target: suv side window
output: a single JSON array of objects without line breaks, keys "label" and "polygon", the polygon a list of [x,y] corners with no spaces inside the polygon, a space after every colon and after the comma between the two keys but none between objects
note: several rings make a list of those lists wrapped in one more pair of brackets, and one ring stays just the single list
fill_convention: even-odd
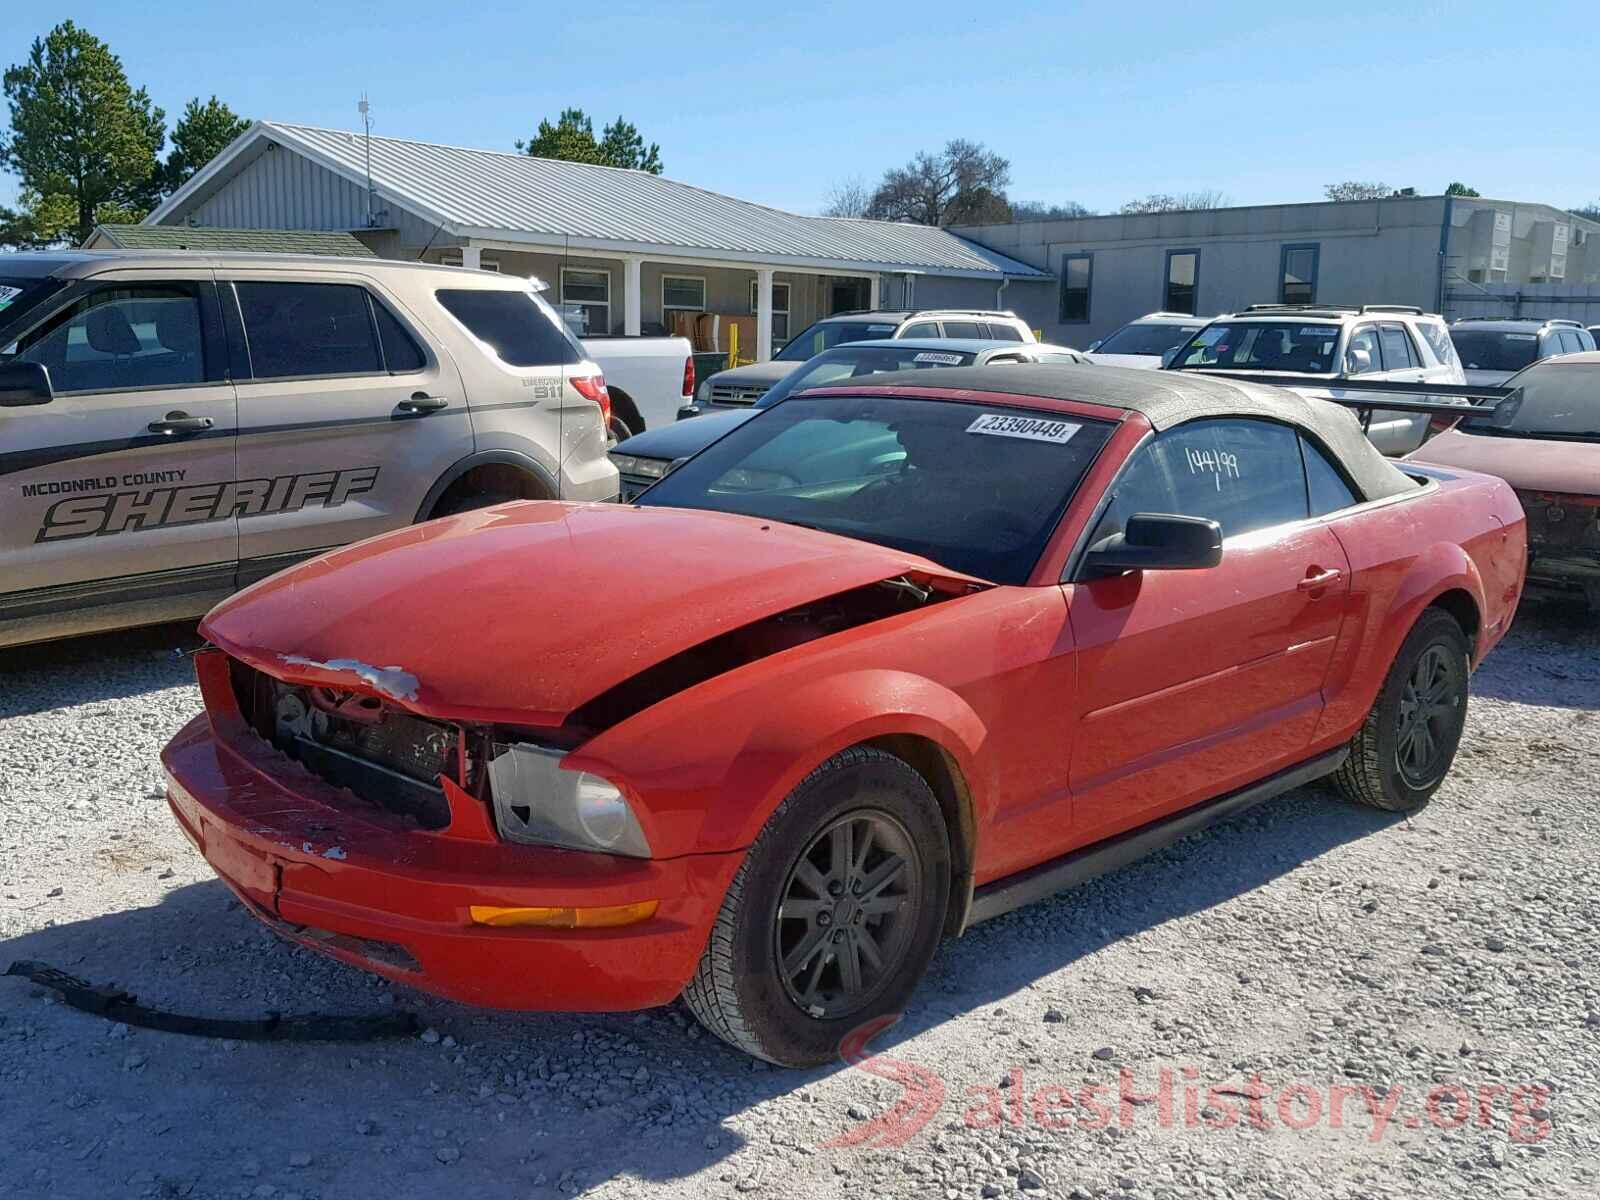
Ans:
[{"label": "suv side window", "polygon": [[897,336],[903,338],[936,338],[940,336],[937,324],[932,322],[921,322],[907,327]]},{"label": "suv side window", "polygon": [[1179,514],[1217,520],[1226,538],[1304,519],[1308,516],[1306,480],[1297,431],[1289,426],[1261,420],[1224,418],[1194,421],[1159,435],[1138,451],[1114,487],[1112,500],[1091,537],[1090,545],[1124,529],[1129,516],[1142,512]]},{"label": "suv side window", "polygon": [[426,357],[412,336],[384,304],[374,297],[371,301],[374,316],[377,323],[386,369],[392,374],[420,371],[426,363]]},{"label": "suv side window", "polygon": [[1583,351],[1585,347],[1582,339],[1577,331],[1567,330],[1561,330],[1560,334],[1562,353],[1574,353]]},{"label": "suv side window", "polygon": [[12,361],[41,363],[48,369],[54,390],[61,393],[198,385],[207,379],[199,286],[186,283],[109,285],[97,289],[19,339]]},{"label": "suv side window", "polygon": [[993,340],[1014,341],[1019,342],[1023,341],[1022,334],[1014,325],[1008,322],[994,322],[989,324],[989,335]]},{"label": "suv side window", "polygon": [[1359,502],[1357,495],[1320,446],[1302,434],[1300,440],[1305,472],[1310,516],[1321,516],[1352,506]]},{"label": "suv side window", "polygon": [[946,337],[951,338],[974,339],[983,339],[985,335],[979,323],[970,321],[947,321],[943,322]]},{"label": "suv side window", "polygon": [[253,378],[269,379],[380,373],[384,368],[365,289],[356,285],[301,282],[240,281],[235,284],[250,354]]},{"label": "suv side window", "polygon": [[441,289],[435,293],[441,305],[506,364],[515,367],[547,367],[573,364],[581,361],[578,344],[565,329],[543,311],[531,293],[519,290]]},{"label": "suv side window", "polygon": [[1418,321],[1417,328],[1421,333],[1441,365],[1449,367],[1457,364],[1457,358],[1453,344],[1446,326],[1438,321]]},{"label": "suv side window", "polygon": [[[1383,361],[1378,343],[1378,334],[1375,326],[1367,325],[1352,331],[1346,353],[1347,372],[1352,374],[1383,370]],[[1365,350],[1370,358],[1370,363],[1364,368],[1358,368],[1353,361],[1354,353]]]},{"label": "suv side window", "polygon": [[1384,323],[1380,328],[1380,340],[1383,352],[1384,369],[1389,371],[1415,368],[1421,365],[1414,352],[1408,335],[1403,325],[1396,323]]}]

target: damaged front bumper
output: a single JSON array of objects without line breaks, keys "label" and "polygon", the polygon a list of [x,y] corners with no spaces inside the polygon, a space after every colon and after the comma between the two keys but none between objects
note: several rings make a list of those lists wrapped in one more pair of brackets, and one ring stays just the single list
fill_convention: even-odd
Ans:
[{"label": "damaged front bumper", "polygon": [[[627,1011],[671,1002],[692,975],[741,852],[645,860],[449,836],[366,806],[308,773],[283,769],[286,760],[242,729],[233,737],[225,715],[200,716],[184,728],[163,751],[169,805],[180,826],[227,885],[267,925],[295,941],[362,968],[452,1000],[499,1009],[558,1011]],[[649,919],[618,928],[568,929],[487,926],[473,921],[472,909],[635,906],[650,900],[659,904]]]}]

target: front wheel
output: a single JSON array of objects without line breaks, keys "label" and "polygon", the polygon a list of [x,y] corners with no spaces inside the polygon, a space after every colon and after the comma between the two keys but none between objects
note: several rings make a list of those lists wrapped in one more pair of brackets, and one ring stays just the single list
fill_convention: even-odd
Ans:
[{"label": "front wheel", "polygon": [[943,814],[927,782],[903,760],[871,747],[856,747],[835,756],[804,779],[768,820],[729,888],[698,969],[683,996],[700,1022],[731,1045],[768,1061],[787,1066],[817,1065],[834,1057],[844,1036],[868,1020],[900,1011],[924,973],[941,937],[950,888],[950,844]]},{"label": "front wheel", "polygon": [[1350,755],[1333,777],[1336,787],[1349,800],[1390,811],[1409,812],[1421,808],[1440,787],[1451,766],[1462,735],[1468,702],[1469,657],[1466,638],[1455,618],[1435,607],[1425,611],[1405,640],[1362,727],[1350,743]]}]

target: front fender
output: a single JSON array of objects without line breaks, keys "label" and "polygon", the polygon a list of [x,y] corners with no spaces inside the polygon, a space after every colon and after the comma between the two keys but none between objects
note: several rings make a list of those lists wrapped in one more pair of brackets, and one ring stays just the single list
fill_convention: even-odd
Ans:
[{"label": "front fender", "polygon": [[[719,791],[708,806],[699,851],[740,848],[752,843],[770,814],[805,777],[838,752],[868,740],[898,734],[927,738],[949,753],[970,785],[975,782],[973,764],[987,733],[977,713],[955,692],[925,677],[897,670],[861,669],[814,681],[787,695],[782,718],[769,718],[753,728]],[[974,805],[979,805],[979,791],[974,788]]]}]

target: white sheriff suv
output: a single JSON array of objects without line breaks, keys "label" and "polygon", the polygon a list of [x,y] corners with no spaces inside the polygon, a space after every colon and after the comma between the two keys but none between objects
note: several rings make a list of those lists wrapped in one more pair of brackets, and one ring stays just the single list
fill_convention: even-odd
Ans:
[{"label": "white sheriff suv", "polygon": [[605,454],[609,400],[600,370],[528,281],[477,271],[371,259],[147,251],[0,254],[0,646],[198,615],[229,593],[306,556],[432,517],[517,498],[612,499],[619,476]]}]

